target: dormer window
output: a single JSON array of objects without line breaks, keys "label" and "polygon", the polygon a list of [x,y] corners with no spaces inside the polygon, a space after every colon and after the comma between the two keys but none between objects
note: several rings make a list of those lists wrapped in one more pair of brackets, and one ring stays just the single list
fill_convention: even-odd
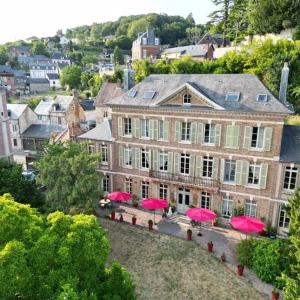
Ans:
[{"label": "dormer window", "polygon": [[240,92],[228,92],[226,96],[225,101],[230,102],[238,102],[240,97]]},{"label": "dormer window", "polygon": [[183,95],[183,104],[191,104],[191,95],[187,93]]},{"label": "dormer window", "polygon": [[128,92],[128,96],[134,98],[136,96],[137,92],[135,89],[133,89]]},{"label": "dormer window", "polygon": [[261,94],[257,95],[257,101],[260,102],[267,102],[268,100],[268,95],[266,94]]}]

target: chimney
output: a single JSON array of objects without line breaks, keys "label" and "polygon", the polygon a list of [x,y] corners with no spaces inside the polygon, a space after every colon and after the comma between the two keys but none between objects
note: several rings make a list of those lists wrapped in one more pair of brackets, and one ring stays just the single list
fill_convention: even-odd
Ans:
[{"label": "chimney", "polygon": [[9,119],[8,114],[6,96],[7,98],[7,91],[4,89],[0,89],[0,157],[7,157],[11,155],[12,153],[12,149],[10,132],[9,127]]},{"label": "chimney", "polygon": [[135,75],[134,70],[130,69],[124,69],[124,90],[127,91],[131,89],[135,84],[135,80],[134,77]]},{"label": "chimney", "polygon": [[288,81],[289,71],[288,62],[284,62],[284,67],[282,68],[281,79],[279,95],[279,100],[283,103],[285,104],[287,101],[286,97],[288,85]]}]

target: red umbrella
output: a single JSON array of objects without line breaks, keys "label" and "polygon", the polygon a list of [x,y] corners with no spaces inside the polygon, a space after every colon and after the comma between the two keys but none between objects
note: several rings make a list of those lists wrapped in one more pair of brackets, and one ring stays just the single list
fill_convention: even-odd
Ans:
[{"label": "red umbrella", "polygon": [[264,229],[265,225],[263,222],[258,219],[254,217],[246,216],[234,216],[236,217],[232,217],[230,223],[233,227],[235,229],[245,233],[255,233],[260,232]]},{"label": "red umbrella", "polygon": [[192,220],[200,222],[204,222],[211,221],[217,217],[217,215],[212,211],[208,209],[200,208],[191,208],[187,210],[186,215]]},{"label": "red umbrella", "polygon": [[117,191],[118,192],[113,192],[108,194],[107,197],[110,200],[116,202],[125,202],[131,199],[131,195],[130,193]]},{"label": "red umbrella", "polygon": [[166,200],[162,199],[150,198],[146,198],[148,199],[145,199],[140,203],[142,207],[143,207],[149,210],[153,210],[154,212],[154,224],[155,222],[155,210],[158,210],[164,208],[168,206],[168,202]]}]

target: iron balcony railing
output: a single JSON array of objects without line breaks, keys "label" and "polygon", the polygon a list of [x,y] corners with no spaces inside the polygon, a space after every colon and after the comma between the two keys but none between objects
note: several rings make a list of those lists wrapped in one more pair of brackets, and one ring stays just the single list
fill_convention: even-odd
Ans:
[{"label": "iron balcony railing", "polygon": [[211,178],[204,178],[186,175],[170,173],[167,172],[150,170],[149,174],[150,176],[151,177],[159,179],[164,180],[181,183],[184,183],[193,185],[201,187],[208,187],[215,188],[219,187],[219,181]]}]

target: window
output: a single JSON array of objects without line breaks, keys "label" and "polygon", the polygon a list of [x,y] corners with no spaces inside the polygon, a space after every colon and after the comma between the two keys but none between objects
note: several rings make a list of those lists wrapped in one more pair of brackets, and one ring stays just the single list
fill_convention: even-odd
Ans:
[{"label": "window", "polygon": [[252,129],[251,146],[253,148],[263,148],[264,132],[264,128],[262,127],[253,127]]},{"label": "window", "polygon": [[254,163],[249,165],[248,180],[248,184],[257,185],[259,184],[260,172],[261,166]]},{"label": "window", "polygon": [[17,125],[12,125],[13,132],[17,132],[17,127],[18,129]]},{"label": "window", "polygon": [[17,147],[18,146],[17,139],[13,139],[13,143],[14,147]]},{"label": "window", "polygon": [[149,182],[145,181],[142,181],[141,188],[141,198],[144,199],[149,197]]},{"label": "window", "polygon": [[160,140],[164,140],[164,122],[163,120],[159,120],[159,138]]},{"label": "window", "polygon": [[185,174],[185,175],[189,174],[190,166],[190,154],[181,154],[180,166],[180,170],[181,174]]},{"label": "window", "polygon": [[102,164],[108,164],[108,146],[106,145],[102,145],[100,146],[101,156],[101,160]]},{"label": "window", "polygon": [[153,99],[156,93],[155,91],[145,91],[143,95],[143,99]]},{"label": "window", "polygon": [[103,185],[103,191],[105,192],[109,192],[110,190],[109,186],[110,184],[110,177],[109,175],[105,175],[102,179]]},{"label": "window", "polygon": [[210,193],[206,192],[202,192],[201,195],[201,202],[200,204],[201,208],[210,209],[211,203],[211,197]]},{"label": "window", "polygon": [[205,124],[204,137],[204,143],[210,144],[214,144],[215,142],[215,124]]},{"label": "window", "polygon": [[238,102],[240,97],[240,93],[238,92],[228,92],[226,96],[225,101],[232,102]]},{"label": "window", "polygon": [[260,102],[267,102],[268,100],[268,95],[266,94],[261,94],[257,95],[257,101]]},{"label": "window", "polygon": [[233,200],[229,198],[225,197],[224,199],[223,197],[222,203],[222,207],[221,214],[223,218],[229,218],[227,219],[231,218],[233,209]]},{"label": "window", "polygon": [[182,122],[181,125],[181,141],[190,141],[191,133],[191,123],[189,122]]},{"label": "window", "polygon": [[108,117],[108,112],[106,111],[103,112],[103,117],[106,118]]},{"label": "window", "polygon": [[162,152],[160,152],[159,157],[159,170],[162,171],[167,171],[168,169],[168,153]]},{"label": "window", "polygon": [[183,95],[183,104],[191,104],[191,95],[187,93]]},{"label": "window", "polygon": [[141,154],[142,161],[141,163],[141,167],[144,169],[149,169],[149,150],[142,149]]},{"label": "window", "polygon": [[164,199],[167,200],[168,196],[168,186],[164,184],[160,184],[159,189],[159,195],[160,199]]},{"label": "window", "polygon": [[286,228],[290,227],[289,226],[290,220],[284,208],[282,207],[281,206],[279,217],[279,227]]},{"label": "window", "polygon": [[295,167],[289,167],[287,166],[285,170],[284,185],[284,189],[287,190],[291,191],[295,190],[297,178],[298,173],[298,169]]},{"label": "window", "polygon": [[247,216],[256,217],[257,205],[256,201],[251,200],[247,200],[245,204],[245,215]]},{"label": "window", "polygon": [[202,176],[205,177],[211,178],[212,177],[213,169],[213,159],[212,157],[204,156],[203,159],[203,172]]},{"label": "window", "polygon": [[89,144],[88,147],[88,153],[90,153],[90,154],[95,152],[95,145],[93,144]]},{"label": "window", "polygon": [[136,96],[137,92],[135,89],[133,89],[128,92],[128,96],[134,98]]},{"label": "window", "polygon": [[155,46],[158,46],[159,44],[159,38],[155,38]]},{"label": "window", "polygon": [[130,148],[124,148],[124,165],[128,167],[128,166],[132,166],[132,149]]},{"label": "window", "polygon": [[[147,50],[145,49],[143,49],[143,58],[147,58]],[[146,43],[143,39],[143,44],[147,44]]]},{"label": "window", "polygon": [[234,160],[225,160],[224,178],[225,183],[226,182],[230,182],[234,183],[235,181],[236,165],[236,161]]},{"label": "window", "polygon": [[127,136],[132,134],[131,118],[124,118],[123,121],[124,135],[126,136],[127,134]]},{"label": "window", "polygon": [[149,120],[147,119],[141,119],[141,137],[144,138],[148,138],[150,137],[149,132]]},{"label": "window", "polygon": [[132,179],[130,178],[125,178],[124,184],[124,188],[125,192],[132,194]]},{"label": "window", "polygon": [[38,115],[38,120],[42,120],[42,116],[40,115]]}]

